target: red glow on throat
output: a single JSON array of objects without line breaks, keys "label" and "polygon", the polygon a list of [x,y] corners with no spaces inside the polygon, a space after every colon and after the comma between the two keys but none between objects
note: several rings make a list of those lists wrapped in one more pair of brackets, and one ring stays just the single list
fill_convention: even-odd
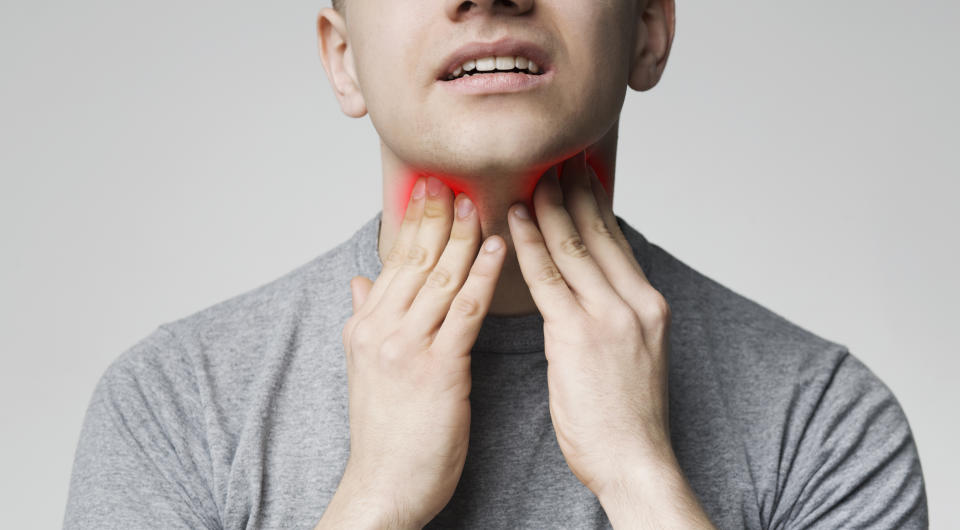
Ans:
[{"label": "red glow on throat", "polygon": [[[392,199],[397,223],[401,222],[411,197],[413,187],[420,176],[425,178],[432,176],[440,180],[452,190],[454,198],[460,193],[464,193],[476,203],[476,196],[482,184],[471,179],[447,174],[409,169],[403,174],[398,176],[394,194]],[[591,157],[587,159],[587,163],[593,170],[609,196],[611,192],[608,166],[598,157]],[[537,184],[543,174],[524,178],[526,186],[522,194],[529,209],[533,210],[532,197]]]},{"label": "red glow on throat", "polygon": [[414,185],[420,177],[426,178],[432,176],[440,180],[452,190],[454,198],[460,193],[464,193],[473,200],[477,185],[471,182],[465,182],[461,179],[448,175],[441,174],[434,172],[426,172],[413,170],[409,170],[398,177],[393,200],[393,211],[396,212],[398,223],[402,220],[408,206]]}]

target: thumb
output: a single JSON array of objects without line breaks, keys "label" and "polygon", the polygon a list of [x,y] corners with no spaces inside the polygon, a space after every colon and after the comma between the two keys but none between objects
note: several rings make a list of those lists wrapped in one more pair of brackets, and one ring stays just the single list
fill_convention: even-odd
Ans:
[{"label": "thumb", "polygon": [[372,287],[372,283],[368,278],[361,276],[354,276],[350,282],[352,299],[353,301],[353,311],[355,315],[361,306],[362,307]]}]

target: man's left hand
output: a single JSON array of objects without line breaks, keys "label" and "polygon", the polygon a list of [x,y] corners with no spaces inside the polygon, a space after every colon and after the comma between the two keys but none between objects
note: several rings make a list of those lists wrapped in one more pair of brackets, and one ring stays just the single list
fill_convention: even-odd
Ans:
[{"label": "man's left hand", "polygon": [[560,177],[554,167],[541,178],[532,196],[536,222],[522,203],[512,206],[508,215],[510,231],[522,273],[543,319],[550,411],[559,446],[573,474],[598,497],[614,527],[635,527],[649,524],[680,528],[713,528],[684,476],[671,446],[668,407],[668,365],[671,312],[664,296],[650,284],[612,212],[612,200],[581,154],[564,162]]},{"label": "man's left hand", "polygon": [[575,476],[597,495],[622,477],[627,467],[650,461],[667,464],[673,460],[669,436],[667,397],[668,338],[671,311],[665,299],[648,281],[616,221],[609,197],[582,154],[564,162],[560,179],[555,167],[543,175],[534,192],[533,203],[537,221],[518,216],[516,211],[529,212],[522,204],[511,207],[508,222],[523,276],[544,319],[544,344],[548,367],[549,406],[560,448]]}]

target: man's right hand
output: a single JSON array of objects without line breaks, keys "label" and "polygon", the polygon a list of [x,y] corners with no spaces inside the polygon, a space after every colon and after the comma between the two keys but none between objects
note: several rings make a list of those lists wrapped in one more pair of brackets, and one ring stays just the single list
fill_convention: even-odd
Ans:
[{"label": "man's right hand", "polygon": [[391,250],[375,283],[359,275],[351,280],[354,313],[343,329],[349,386],[350,454],[342,480],[318,528],[351,521],[358,523],[372,513],[356,518],[356,510],[374,510],[376,524],[394,527],[422,527],[444,508],[454,493],[465,463],[470,430],[471,350],[491,302],[505,256],[505,242],[497,235],[489,237],[479,251],[482,236],[476,208],[463,193],[454,200],[450,189],[433,176],[416,182],[395,245]]}]

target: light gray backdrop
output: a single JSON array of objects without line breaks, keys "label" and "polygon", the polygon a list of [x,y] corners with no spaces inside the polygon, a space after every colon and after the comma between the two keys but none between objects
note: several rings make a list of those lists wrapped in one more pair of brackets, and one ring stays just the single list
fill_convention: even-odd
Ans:
[{"label": "light gray backdrop", "polygon": [[[97,379],[110,361],[157,326],[272,280],[345,239],[380,207],[377,139],[368,119],[352,120],[340,114],[316,54],[314,20],[322,2],[124,1],[4,0],[0,17],[0,323],[0,426],[0,490],[5,528],[52,528],[61,524],[72,458],[84,411]],[[959,499],[957,358],[958,158],[960,7],[949,0],[900,1],[724,2],[678,0],[678,33],[663,82],[650,93],[630,93],[623,111],[616,211],[651,239],[700,271],[824,337],[846,344],[893,389],[909,416],[922,456],[934,528],[959,528],[960,518],[951,499]]]}]

